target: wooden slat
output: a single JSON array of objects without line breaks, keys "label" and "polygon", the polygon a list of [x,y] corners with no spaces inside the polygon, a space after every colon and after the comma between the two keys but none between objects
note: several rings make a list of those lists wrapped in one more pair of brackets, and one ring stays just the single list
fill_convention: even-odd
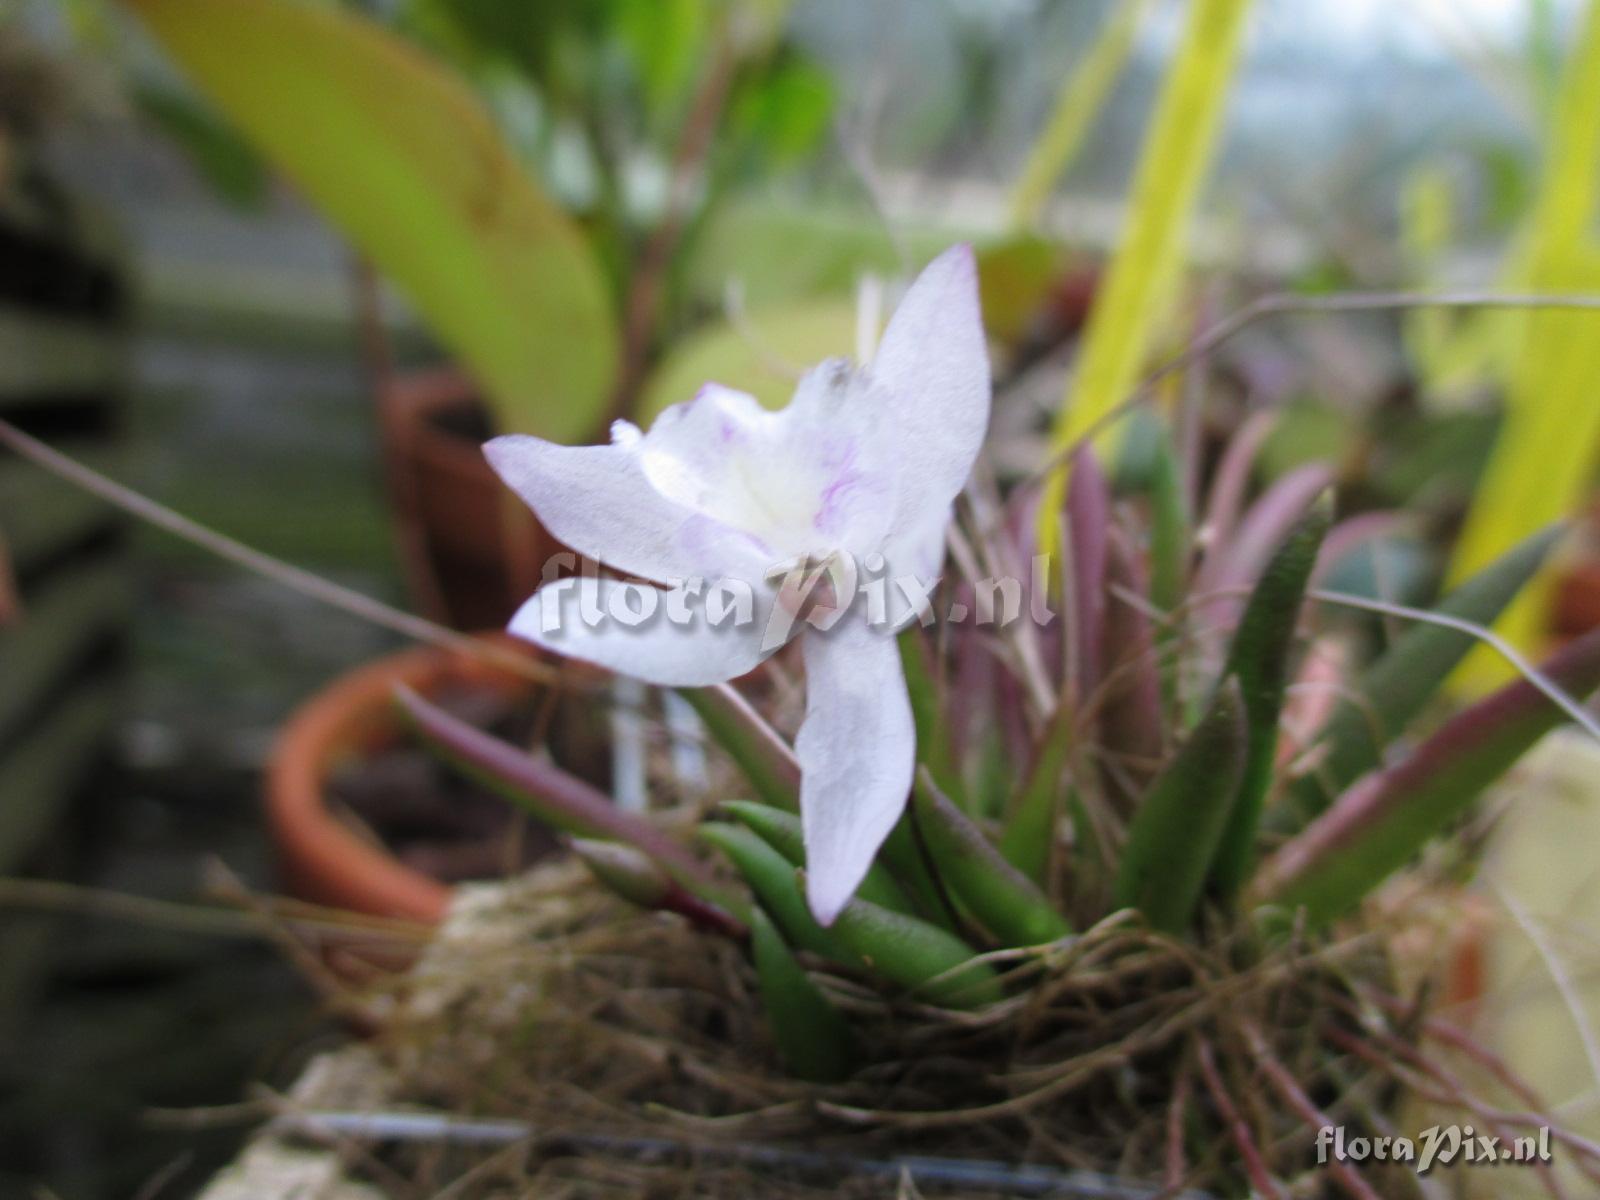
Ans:
[{"label": "wooden slat", "polygon": [[20,915],[8,913],[6,921],[0,923],[0,1044],[15,1045],[26,1014],[35,1004],[58,948],[64,919],[57,913],[29,913]]},{"label": "wooden slat", "polygon": [[121,560],[110,559],[83,566],[53,578],[48,586],[24,598],[24,617],[0,634],[0,748],[6,748],[14,733],[33,715],[42,697],[94,640],[125,619],[132,600],[126,571]]},{"label": "wooden slat", "polygon": [[[76,544],[113,518],[113,512],[104,502],[24,461],[0,462],[0,529],[16,572],[24,574],[61,547]],[[62,447],[63,451],[102,470],[121,457],[121,447],[82,443]]]},{"label": "wooden slat", "polygon": [[107,326],[35,314],[11,305],[0,305],[0,406],[22,400],[39,401],[61,396],[80,397],[107,389],[117,381],[122,371],[125,352],[123,339]]},{"label": "wooden slat", "polygon": [[95,751],[104,740],[115,712],[118,697],[116,685],[106,680],[73,693],[11,754],[0,763],[0,874],[13,874],[41,847],[71,796],[95,761]]},{"label": "wooden slat", "polygon": [[19,619],[21,614],[21,600],[12,558],[4,537],[4,531],[0,528],[0,628]]}]

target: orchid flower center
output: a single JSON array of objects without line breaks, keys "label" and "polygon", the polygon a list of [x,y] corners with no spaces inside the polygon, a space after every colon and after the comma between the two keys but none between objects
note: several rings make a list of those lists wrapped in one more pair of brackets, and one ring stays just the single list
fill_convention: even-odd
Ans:
[{"label": "orchid flower center", "polygon": [[886,512],[890,499],[879,460],[889,452],[869,446],[860,412],[872,410],[863,394],[871,382],[840,360],[823,365],[806,380],[788,410],[768,411],[748,396],[715,387],[705,388],[691,403],[663,413],[650,436],[636,443],[647,481],[665,498],[751,537],[776,561],[852,548],[864,530],[883,523],[869,518]]}]

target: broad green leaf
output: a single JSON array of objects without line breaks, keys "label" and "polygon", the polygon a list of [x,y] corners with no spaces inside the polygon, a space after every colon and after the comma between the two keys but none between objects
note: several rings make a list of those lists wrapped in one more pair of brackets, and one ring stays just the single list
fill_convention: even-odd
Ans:
[{"label": "broad green leaf", "polygon": [[578,230],[524,171],[465,84],[414,47],[349,10],[294,0],[124,0],[195,82],[270,162],[287,174],[348,238],[394,281],[486,390],[500,429],[534,432],[561,441],[592,437],[609,401],[617,355],[615,324],[601,270]]},{"label": "broad green leaf", "polygon": [[812,152],[829,131],[834,99],[832,79],[828,73],[801,58],[777,62],[758,75],[750,74],[730,100],[725,143],[736,148],[741,162],[746,169],[765,161],[777,166],[793,164]]},{"label": "broad green leaf", "polygon": [[1309,577],[1331,518],[1331,499],[1325,491],[1294,527],[1273,556],[1251,594],[1231,644],[1223,675],[1238,679],[1249,725],[1249,744],[1235,802],[1217,850],[1211,874],[1223,896],[1234,896],[1254,866],[1256,841],[1265,797],[1270,785],[1279,735],[1279,721],[1293,640]]},{"label": "broad green leaf", "polygon": [[[1160,324],[1183,265],[1188,227],[1214,150],[1251,0],[1193,0],[1178,56],[1169,69],[1140,156],[1123,237],[1092,311],[1067,395],[1051,436],[1057,451],[1074,444],[1132,391],[1151,341]],[[1064,471],[1055,471],[1040,508],[1040,546],[1043,553],[1053,552],[1058,540],[1057,523],[1065,484]]]},{"label": "broad green leaf", "polygon": [[[691,85],[697,65],[708,44],[707,29],[716,10],[696,0],[632,0],[619,4],[612,2],[617,39],[627,45],[635,64],[650,109],[671,111],[675,117],[674,105]],[[522,21],[530,25],[538,24],[523,14]]]},{"label": "broad green leaf", "polygon": [[1238,680],[1231,677],[1217,692],[1205,714],[1140,803],[1129,829],[1113,893],[1119,906],[1139,908],[1153,927],[1176,934],[1189,926],[1204,888],[1206,875],[1227,824],[1246,760],[1248,736],[1244,697]]},{"label": "broad green leaf", "polygon": [[[1363,674],[1351,696],[1342,700],[1313,744],[1317,766],[1293,786],[1289,798],[1292,817],[1301,822],[1319,813],[1354,780],[1379,764],[1384,749],[1403,731],[1441,687],[1449,674],[1477,643],[1475,636],[1459,628],[1422,621],[1414,622]],[[1446,596],[1434,609],[1439,615],[1482,625],[1490,624],[1536,572],[1561,534],[1561,527],[1552,527],[1524,541]]]},{"label": "broad green leaf", "polygon": [[[1522,349],[1510,382],[1504,417],[1456,547],[1449,574],[1453,583],[1484,567],[1533,530],[1580,509],[1592,485],[1596,446],[1600,446],[1600,404],[1594,403],[1594,380],[1600,377],[1600,313],[1541,311],[1525,315]],[[1509,604],[1495,629],[1522,651],[1537,651],[1547,631],[1546,615],[1550,599],[1547,577]],[[1543,269],[1530,290],[1578,293],[1600,291],[1600,247],[1587,241],[1560,262]],[[1503,682],[1510,670],[1502,658],[1485,648],[1470,655],[1455,678],[1470,693]]]},{"label": "broad green leaf", "polygon": [[[1475,799],[1546,733],[1567,720],[1567,714],[1529,681],[1520,679],[1457,714],[1397,766],[1364,777],[1302,833],[1280,848],[1259,872],[1250,889],[1255,900],[1304,909],[1313,921],[1329,921],[1354,907],[1378,883],[1411,860],[1422,847],[1467,810]],[[1600,629],[1568,645],[1540,668],[1549,680],[1580,701],[1600,686]]]},{"label": "broad green leaf", "polygon": [[211,187],[228,202],[245,209],[257,209],[266,197],[269,179],[266,168],[254,151],[202,104],[186,93],[166,85],[150,83],[135,86],[131,96],[138,109],[180,147]]},{"label": "broad green leaf", "polygon": [[859,1059],[860,1047],[847,1022],[819,990],[793,956],[774,924],[757,908],[751,917],[751,942],[759,989],[779,1054],[790,1071],[801,1078],[817,1082],[829,1082],[845,1078]]},{"label": "broad green leaf", "polygon": [[856,308],[848,298],[816,301],[754,314],[738,326],[719,322],[684,339],[667,355],[645,387],[636,419],[645,426],[668,406],[691,400],[704,384],[713,382],[751,394],[768,408],[782,408],[792,397],[800,372],[829,357],[854,357],[856,345]]}]

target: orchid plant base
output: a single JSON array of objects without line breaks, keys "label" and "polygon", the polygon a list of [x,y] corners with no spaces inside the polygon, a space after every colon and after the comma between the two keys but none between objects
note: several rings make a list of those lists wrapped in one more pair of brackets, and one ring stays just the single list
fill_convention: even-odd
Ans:
[{"label": "orchid plant base", "polygon": [[[1419,1036],[1438,973],[1410,971],[1403,993],[1387,961],[1391,944],[1441,944],[1448,892],[1412,893],[1397,914],[1326,944],[1279,940],[1269,951],[1228,943],[1203,951],[1110,919],[1045,954],[1018,955],[1008,970],[1034,976],[1020,999],[973,1015],[928,1008],[839,981],[835,999],[874,1047],[873,1065],[839,1086],[798,1082],[776,1056],[748,957],[734,942],[619,901],[574,861],[556,861],[508,884],[467,888],[424,958],[392,987],[351,998],[367,1011],[386,1013],[382,1038],[353,1052],[358,1062],[342,1103],[371,1117],[422,1110],[480,1122],[515,1120],[538,1132],[527,1144],[482,1146],[442,1131],[422,1144],[368,1142],[372,1157],[348,1157],[347,1178],[390,1190],[401,1177],[425,1195],[455,1183],[454,1197],[536,1194],[820,1197],[889,1194],[884,1166],[905,1159],[920,1195],[1026,1195],[1022,1183],[1093,1178],[1106,1196],[1151,1196],[1176,1178],[1188,1196],[1241,1194],[1234,1135],[1218,1114],[1217,1094],[1226,1097],[1274,1180],[1326,1184],[1300,1104],[1322,1106],[1332,1093],[1363,1098],[1324,1114],[1354,1131],[1384,1129],[1406,1094],[1408,1074],[1431,1053]],[[1255,1085],[1265,1066],[1284,1080],[1282,1095]],[[338,1091],[301,1101],[319,1110],[340,1105]],[[1367,1172],[1379,1195],[1408,1195]]]}]

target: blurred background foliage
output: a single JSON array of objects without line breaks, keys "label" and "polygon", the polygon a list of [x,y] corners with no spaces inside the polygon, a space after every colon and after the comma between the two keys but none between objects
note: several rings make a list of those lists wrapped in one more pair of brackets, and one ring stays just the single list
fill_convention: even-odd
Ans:
[{"label": "blurred background foliage", "polygon": [[[1071,378],[1038,323],[1079,321],[1121,231],[1152,116],[1195,5],[1174,0],[170,0],[0,0],[0,191],[8,215],[69,206],[110,237],[132,295],[119,478],[229,534],[377,595],[402,600],[358,303],[368,285],[357,255],[379,268],[383,341],[402,368],[463,358],[489,393],[496,423],[585,441],[621,412],[644,421],[712,377],[781,403],[796,365],[856,347],[861,278],[887,286],[957,236],[979,239],[990,329],[1011,346],[1021,417],[996,426],[996,466],[1016,474],[1036,460]],[[1221,71],[1217,153],[1196,182],[1193,228],[1165,251],[1185,303],[1123,314],[1145,353],[1173,350],[1199,325],[1267,289],[1488,288],[1593,290],[1600,7],[1572,0],[1255,0],[1231,80]],[[1517,427],[1474,562],[1548,508],[1551,455],[1563,462],[1563,510],[1591,483],[1592,449],[1549,415],[1593,410],[1589,370],[1555,371],[1600,347],[1585,317],[1421,310],[1406,314],[1281,321],[1239,337],[1221,365],[1208,419],[1237,426],[1252,408],[1276,413],[1259,472],[1267,480],[1316,458],[1340,464],[1355,507],[1419,509],[1426,519],[1345,566],[1338,585],[1417,598],[1435,586],[1507,412],[1547,414]],[[278,723],[303,694],[390,641],[155,535],[134,532],[129,688],[79,880],[172,898],[204,892],[202,856],[217,853],[251,885],[271,887],[256,811],[256,776]],[[265,957],[156,932],[67,939],[29,1043],[1,1072],[9,1141],[69,1196],[125,1195],[194,1140],[151,1133],[130,1115],[149,1105],[236,1097],[244,1079],[284,1077],[318,1030],[313,999]],[[240,979],[256,994],[286,997],[268,1013],[239,1009]],[[1121,469],[1138,472],[1139,438],[1128,437]]]}]

